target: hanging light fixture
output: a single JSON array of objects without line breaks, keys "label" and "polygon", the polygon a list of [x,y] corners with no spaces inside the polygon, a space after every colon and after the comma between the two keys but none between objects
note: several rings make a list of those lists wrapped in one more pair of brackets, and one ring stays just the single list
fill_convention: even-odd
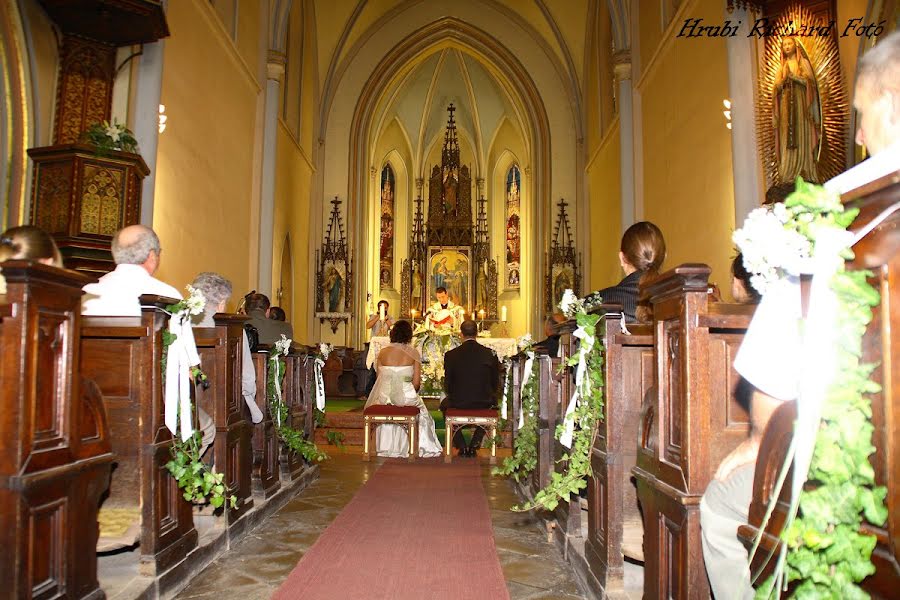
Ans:
[{"label": "hanging light fixture", "polygon": [[729,99],[723,99],[723,105],[726,110],[722,110],[726,120],[726,126],[729,130],[732,129],[732,107],[731,103]]},{"label": "hanging light fixture", "polygon": [[167,116],[165,113],[165,104],[159,104],[158,130],[160,134],[164,132],[166,128],[167,124]]}]

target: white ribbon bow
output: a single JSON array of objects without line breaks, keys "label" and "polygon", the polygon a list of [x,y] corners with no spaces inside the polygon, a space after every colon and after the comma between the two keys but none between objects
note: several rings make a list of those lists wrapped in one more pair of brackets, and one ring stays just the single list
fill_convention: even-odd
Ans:
[{"label": "white ribbon bow", "polygon": [[[523,379],[520,390],[524,390],[532,375],[533,367],[535,358],[535,354],[533,350],[530,350],[526,353],[527,357],[524,367]],[[519,430],[524,427],[524,411],[520,410],[518,426]],[[533,415],[529,415],[529,417],[533,417]]]},{"label": "white ribbon bow", "polygon": [[319,411],[324,411],[325,405],[325,398],[324,383],[322,369],[325,363],[322,359],[317,357],[314,362],[314,369],[316,388],[316,405]]},{"label": "white ribbon bow", "polygon": [[579,326],[572,334],[580,340],[578,358],[575,377],[575,387],[564,417],[564,430],[559,440],[561,444],[567,448],[571,448],[574,435],[574,413],[577,406],[590,390],[589,380],[586,381],[584,376],[587,371],[586,357],[593,347],[594,343],[594,335],[586,330],[583,326]]},{"label": "white ribbon bow", "polygon": [[193,434],[190,392],[191,367],[200,363],[193,334],[190,316],[175,314],[169,320],[168,330],[175,336],[173,343],[168,347],[164,396],[164,418],[166,426],[174,436],[177,432],[180,413],[180,433],[182,441],[187,441]]},{"label": "white ribbon bow", "polygon": [[508,411],[507,405],[508,399],[508,389],[509,385],[510,373],[511,369],[507,369],[506,374],[504,380],[503,389],[503,393],[500,410],[501,418],[505,420],[507,419]]},{"label": "white ribbon bow", "polygon": [[276,422],[279,427],[281,426],[281,412],[280,407],[282,404],[283,397],[280,383],[281,379],[280,366],[281,368],[280,355],[276,354],[270,358],[270,369],[274,371],[274,378],[276,398],[279,410],[275,410]]}]

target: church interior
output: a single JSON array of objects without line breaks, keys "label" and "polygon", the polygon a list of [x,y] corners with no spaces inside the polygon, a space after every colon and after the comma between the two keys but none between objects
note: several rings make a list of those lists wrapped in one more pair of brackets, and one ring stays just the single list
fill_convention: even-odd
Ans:
[{"label": "church interior", "polygon": [[[445,598],[471,592],[487,598],[742,598],[769,585],[769,596],[896,598],[900,584],[900,374],[896,365],[900,164],[900,56],[883,51],[900,24],[900,1],[885,0],[0,0],[0,149],[0,398],[0,529],[7,548],[0,563],[10,598]],[[454,404],[482,371],[445,358],[469,346],[474,339],[494,364],[486,404]],[[749,592],[725,589],[710,564],[716,526],[740,555],[735,576]],[[746,479],[743,513],[724,527],[713,500],[739,473]],[[91,308],[86,299],[118,273],[133,313]],[[41,230],[56,254],[26,254],[16,237],[24,226]],[[132,261],[129,232],[157,244]],[[801,255],[773,267],[771,256],[799,244]],[[157,286],[127,283],[125,266]],[[799,381],[785,393],[776,376]]]}]

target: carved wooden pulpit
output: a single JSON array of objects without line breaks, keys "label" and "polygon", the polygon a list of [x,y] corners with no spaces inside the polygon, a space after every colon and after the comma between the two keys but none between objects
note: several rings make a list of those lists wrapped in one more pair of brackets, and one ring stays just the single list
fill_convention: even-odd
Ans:
[{"label": "carved wooden pulpit", "polygon": [[47,14],[63,32],[60,47],[60,64],[55,115],[54,145],[30,149],[28,153],[34,164],[34,179],[32,193],[32,222],[54,235],[68,267],[91,272],[105,272],[113,268],[110,245],[113,234],[124,226],[137,223],[140,215],[141,181],[150,171],[140,155],[115,151],[99,156],[93,147],[81,143],[84,132],[90,125],[110,120],[117,47],[152,42],[170,35],[161,2],[154,0],[39,0]]}]

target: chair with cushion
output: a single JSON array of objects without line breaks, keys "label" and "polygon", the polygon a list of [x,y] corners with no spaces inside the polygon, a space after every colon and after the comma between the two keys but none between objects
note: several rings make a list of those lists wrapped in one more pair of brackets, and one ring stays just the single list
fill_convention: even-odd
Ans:
[{"label": "chair with cushion", "polygon": [[399,425],[406,429],[409,440],[409,447],[408,460],[413,461],[418,455],[418,425],[419,409],[414,406],[372,405],[364,410],[364,444],[363,461],[369,461],[371,454],[370,449],[373,445],[371,437],[378,425],[387,424]]},{"label": "chair with cushion", "polygon": [[444,414],[445,418],[445,462],[450,463],[452,459],[452,441],[455,431],[461,427],[474,425],[486,428],[491,441],[491,448],[490,463],[494,464],[496,460],[496,435],[499,418],[497,409],[462,408],[447,408]]}]

